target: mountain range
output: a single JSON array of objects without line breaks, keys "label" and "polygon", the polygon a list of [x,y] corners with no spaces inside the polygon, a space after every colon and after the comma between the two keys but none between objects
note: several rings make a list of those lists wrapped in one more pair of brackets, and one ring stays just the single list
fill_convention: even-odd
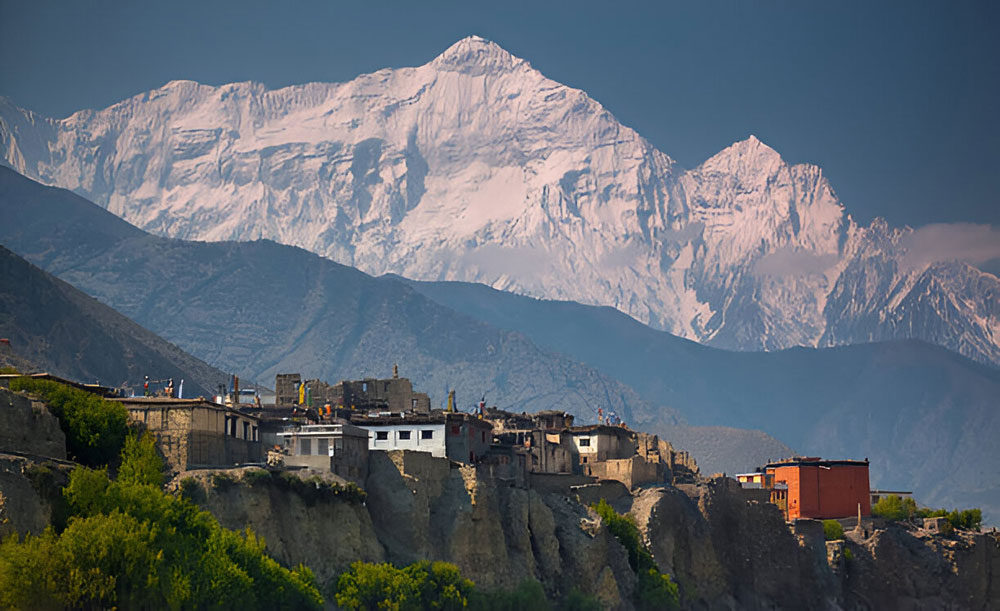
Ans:
[{"label": "mountain range", "polygon": [[273,240],[303,248],[371,274],[395,273],[414,279],[471,281],[531,296],[611,306],[651,326],[712,346],[743,350],[774,350],[796,346],[822,347],[894,339],[920,339],[947,347],[983,363],[1000,364],[1000,280],[965,263],[929,258],[913,228],[893,228],[880,219],[861,226],[848,213],[819,167],[788,163],[755,136],[736,143],[691,170],[685,170],[583,92],[548,79],[526,62],[483,38],[469,36],[421,67],[380,70],[345,83],[315,83],[272,90],[254,82],[211,86],[179,80],[100,110],[83,110],[63,119],[49,119],[0,100],[0,161],[29,177],[75,191],[141,228],[158,235],[197,240]]},{"label": "mountain range", "polygon": [[24,374],[40,370],[73,380],[115,386],[128,386],[141,393],[144,376],[152,374],[153,380],[175,378],[175,388],[181,391],[181,380],[185,396],[211,396],[218,384],[225,384],[229,378],[225,373],[186,353],[103,304],[31,264],[0,245],[0,336],[9,340],[9,346],[0,347],[0,359],[17,367]]},{"label": "mountain range", "polygon": [[394,363],[438,404],[448,387],[457,387],[461,406],[474,404],[484,392],[489,403],[513,410],[564,409],[591,423],[596,406],[617,410],[633,427],[663,434],[678,447],[692,451],[706,472],[744,470],[793,453],[771,434],[800,451],[832,457],[871,457],[874,485],[913,489],[924,504],[981,505],[988,516],[1000,515],[1000,494],[995,477],[1000,461],[992,441],[1000,432],[1000,372],[947,350],[914,340],[837,348],[738,353],[708,347],[652,329],[610,308],[538,300],[462,283],[416,283],[393,277],[375,278],[299,249],[268,241],[200,243],[151,236],[68,191],[43,186],[0,167],[0,212],[9,222],[0,227],[0,242],[215,366],[264,383],[276,373],[294,371],[329,380],[387,375]]}]

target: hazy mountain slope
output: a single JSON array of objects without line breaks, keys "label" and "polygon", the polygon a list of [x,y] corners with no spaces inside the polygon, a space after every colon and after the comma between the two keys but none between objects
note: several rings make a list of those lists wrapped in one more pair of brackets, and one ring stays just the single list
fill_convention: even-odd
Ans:
[{"label": "hazy mountain slope", "polygon": [[[127,226],[111,214],[67,191],[45,187],[0,167],[0,212],[15,222],[0,227],[0,242],[217,366],[266,383],[278,372],[296,371],[328,380],[390,375],[394,363],[437,402],[444,400],[446,387],[457,388],[460,405],[469,408],[485,393],[490,404],[519,410],[564,409],[592,421],[597,406],[616,409],[632,422],[654,427],[677,425],[676,413],[666,406],[643,401],[628,387],[570,359],[542,351],[520,334],[503,331],[441,306],[394,279],[377,279],[299,249],[265,241],[245,243],[198,243],[154,237]],[[94,229],[100,239],[79,241],[76,236]]]},{"label": "hazy mountain slope", "polygon": [[847,344],[881,339],[917,338],[944,345],[983,362],[1000,364],[1000,280],[964,265],[927,263],[914,251],[913,230],[888,228],[881,220],[862,228],[850,218],[819,167],[787,164],[777,152],[752,137],[729,147],[692,170],[683,170],[584,93],[553,81],[493,43],[471,36],[422,67],[380,70],[345,83],[314,83],[271,91],[256,83],[237,83],[215,87],[179,80],[101,110],[84,110],[62,120],[47,119],[0,100],[0,161],[31,177],[76,191],[149,232],[187,239],[270,239],[302,247],[373,274],[392,272],[419,279],[473,281],[531,295],[613,306],[658,328],[714,346],[751,350]]},{"label": "hazy mountain slope", "polygon": [[[769,353],[728,352],[703,346],[647,327],[613,309],[532,299],[473,284],[441,282],[409,282],[415,288],[431,298],[493,325],[522,332],[539,346],[564,353],[628,384],[646,399],[655,398],[676,407],[691,424],[731,426],[763,430],[805,453],[834,457],[871,457],[872,475],[877,485],[915,489],[924,502],[942,504],[967,503],[970,497],[987,506],[993,516],[1000,515],[1000,452],[992,440],[1000,437],[1000,371],[935,346],[912,340],[823,349],[798,348]],[[676,437],[682,445],[709,457],[714,451],[703,447],[698,431]]]},{"label": "hazy mountain slope", "polygon": [[160,338],[115,311],[0,246],[0,336],[9,338],[13,352],[42,370],[75,380],[115,385],[130,383],[133,388],[141,390],[144,375],[154,379],[174,378],[177,385],[184,379],[184,393],[188,396],[210,396],[216,385],[227,381],[227,375]]}]

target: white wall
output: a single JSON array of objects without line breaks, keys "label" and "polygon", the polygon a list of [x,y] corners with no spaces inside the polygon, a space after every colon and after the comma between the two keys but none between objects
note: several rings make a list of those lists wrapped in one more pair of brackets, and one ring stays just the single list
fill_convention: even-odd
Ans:
[{"label": "white wall", "polygon": [[[369,431],[369,450],[408,450],[428,452],[437,457],[446,457],[445,423],[431,424],[403,423],[388,425],[357,425]],[[377,432],[385,432],[386,440],[377,439]],[[431,439],[423,439],[423,431],[430,431]],[[409,439],[403,439],[401,433],[410,432]]]}]

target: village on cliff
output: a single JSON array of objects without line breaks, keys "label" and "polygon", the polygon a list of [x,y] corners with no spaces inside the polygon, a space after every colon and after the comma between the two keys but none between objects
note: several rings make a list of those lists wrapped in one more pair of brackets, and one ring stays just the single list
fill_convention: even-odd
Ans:
[{"label": "village on cliff", "polygon": [[[711,480],[723,484],[749,501],[774,504],[794,530],[816,528],[819,520],[837,520],[865,535],[879,522],[872,515],[872,506],[885,496],[913,497],[910,492],[870,489],[868,460],[826,460],[816,457],[787,457],[746,474],[702,476],[693,457],[656,435],[633,430],[615,414],[595,409],[596,424],[574,425],[574,415],[564,412],[515,413],[487,406],[484,398],[466,412],[458,408],[454,391],[449,392],[446,409],[433,409],[428,394],[415,391],[410,380],[399,376],[397,365],[391,378],[344,381],[333,384],[295,374],[277,374],[273,396],[262,395],[260,388],[241,388],[237,375],[213,397],[182,398],[182,381],[146,379],[141,390],[114,388],[63,379],[46,373],[32,374],[33,378],[54,380],[123,404],[133,422],[154,434],[168,468],[175,474],[189,471],[254,467],[321,475],[333,481],[365,486],[371,452],[415,452],[453,463],[476,466],[501,485],[574,495],[584,502],[618,498],[642,487],[669,485],[681,489]],[[925,518],[923,528],[931,533],[950,532],[946,517]],[[1,388],[18,374],[0,374]]]}]

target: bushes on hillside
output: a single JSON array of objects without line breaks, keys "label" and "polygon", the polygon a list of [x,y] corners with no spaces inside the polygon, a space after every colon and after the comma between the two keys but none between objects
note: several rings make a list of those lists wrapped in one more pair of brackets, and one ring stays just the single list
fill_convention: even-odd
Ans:
[{"label": "bushes on hillside", "polygon": [[660,573],[652,555],[643,543],[637,526],[631,516],[619,514],[603,499],[592,507],[600,516],[611,532],[627,551],[631,568],[637,573],[638,585],[636,593],[636,607],[642,609],[671,609],[679,607],[679,588],[669,575]]},{"label": "bushes on hillside", "polygon": [[128,414],[124,406],[78,389],[48,380],[21,377],[11,380],[11,390],[26,392],[40,396],[47,404],[50,410],[58,419],[65,435],[69,458],[86,465],[94,467],[107,465],[119,455],[126,437]]},{"label": "bushes on hillside", "polygon": [[844,532],[841,524],[836,520],[823,520],[823,527],[824,533],[826,541],[839,540],[844,538]]},{"label": "bushes on hillside", "polygon": [[437,609],[470,609],[474,611],[548,611],[555,609],[562,611],[600,611],[603,607],[597,599],[573,588],[563,600],[555,604],[549,601],[540,583],[532,579],[523,580],[514,590],[478,590],[472,581],[462,577],[454,563],[419,561],[408,566],[400,568],[388,563],[374,563],[356,562],[338,580],[334,594],[335,601],[339,608],[360,610],[391,609],[406,611]]},{"label": "bushes on hillside", "polygon": [[900,520],[916,518],[941,517],[947,517],[953,527],[971,530],[980,530],[982,522],[982,510],[977,508],[962,510],[955,510],[920,508],[912,498],[902,498],[897,495],[888,495],[881,498],[872,508],[872,515],[891,520]]},{"label": "bushes on hillside", "polygon": [[421,561],[400,569],[388,563],[377,564],[358,562],[352,564],[351,569],[339,577],[335,598],[337,605],[345,609],[399,609],[403,610],[434,609],[448,610],[465,608],[475,585],[470,580],[462,578],[457,567],[450,563]]},{"label": "bushes on hillside", "polygon": [[238,533],[222,528],[213,517],[186,500],[163,493],[153,482],[159,474],[146,441],[136,438],[124,457],[118,481],[111,481],[104,469],[75,468],[63,493],[73,514],[62,533],[50,527],[40,536],[28,536],[22,541],[15,536],[0,543],[0,608],[267,608],[320,608],[323,602],[308,568],[285,569],[265,553],[264,542],[249,531]]}]

